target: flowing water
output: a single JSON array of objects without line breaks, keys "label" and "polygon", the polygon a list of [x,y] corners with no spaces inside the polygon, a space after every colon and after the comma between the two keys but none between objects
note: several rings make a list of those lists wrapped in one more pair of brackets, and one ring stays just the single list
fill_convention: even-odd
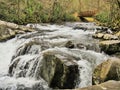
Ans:
[{"label": "flowing water", "polygon": [[[78,64],[79,73],[79,77],[77,81],[76,82],[76,88],[80,88],[92,85],[92,73],[95,67],[101,63],[109,57],[104,54],[105,53],[100,53],[100,49],[98,44],[98,40],[96,40],[92,38],[92,34],[94,34],[96,30],[96,28],[101,28],[92,23],[67,23],[63,25],[39,24],[32,25],[36,30],[35,32],[29,33],[22,35],[18,35],[13,39],[0,43],[0,90],[39,90],[50,89],[47,82],[41,78],[38,74],[39,69],[41,66],[42,57],[43,53],[48,52],[55,54],[59,54],[65,57],[74,58],[76,63]],[[70,40],[70,43],[74,44],[74,47],[67,47],[66,45]],[[73,29],[77,26],[80,26],[85,28],[88,30],[78,29]],[[12,71],[8,70],[12,68]],[[29,27],[30,25],[31,24],[27,25]]]}]

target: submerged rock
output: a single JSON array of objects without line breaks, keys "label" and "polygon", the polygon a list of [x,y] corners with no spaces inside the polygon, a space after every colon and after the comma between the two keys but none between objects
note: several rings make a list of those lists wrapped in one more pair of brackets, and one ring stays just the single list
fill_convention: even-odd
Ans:
[{"label": "submerged rock", "polygon": [[102,83],[109,80],[114,80],[119,81],[120,79],[120,59],[116,58],[111,58],[109,59],[96,67],[93,74],[93,84],[97,84]]},{"label": "submerged rock", "polygon": [[108,54],[114,54],[118,52],[120,52],[120,40],[110,40],[106,41],[102,41],[99,43],[102,51],[103,51]]},{"label": "submerged rock", "polygon": [[74,48],[76,46],[71,42],[73,41],[68,41],[65,45],[65,47],[70,48]]}]

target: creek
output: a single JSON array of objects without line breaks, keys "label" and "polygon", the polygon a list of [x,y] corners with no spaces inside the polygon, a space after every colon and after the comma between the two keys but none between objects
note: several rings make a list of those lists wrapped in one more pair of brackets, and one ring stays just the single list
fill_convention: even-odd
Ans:
[{"label": "creek", "polygon": [[[59,89],[66,88],[70,89],[73,88],[80,88],[90,86],[92,85],[92,74],[95,67],[104,61],[109,57],[102,52],[101,53],[98,42],[100,41],[93,38],[92,39],[92,35],[95,33],[96,29],[101,27],[95,25],[95,23],[72,23],[68,22],[63,25],[49,24],[28,24],[27,27],[33,26],[36,30],[35,32],[18,35],[16,37],[5,42],[1,42],[0,45],[0,90],[43,90],[55,88],[61,88]],[[45,59],[47,62],[45,55],[52,55],[48,58],[52,58],[51,56],[54,56],[62,60],[62,66],[69,68],[71,68],[71,66],[77,66],[77,69],[75,68],[76,71],[72,71],[73,69],[68,69],[70,73],[69,75],[66,74],[65,69],[61,77],[64,78],[62,79],[69,78],[63,82],[68,83],[59,86],[56,81],[60,82],[61,84],[62,80],[61,78],[55,81],[55,76],[56,68],[61,69],[63,68],[59,68],[55,63],[55,67],[52,63],[52,66],[50,62],[55,62],[52,60],[46,64],[49,66],[45,66],[44,67]],[[73,75],[70,74],[75,72],[76,74],[77,72],[77,78]],[[70,82],[71,77],[74,82]],[[48,69],[44,68],[48,67]],[[56,71],[58,72],[61,70]],[[75,79],[72,78],[75,77]],[[75,27],[80,27],[78,28]]]}]

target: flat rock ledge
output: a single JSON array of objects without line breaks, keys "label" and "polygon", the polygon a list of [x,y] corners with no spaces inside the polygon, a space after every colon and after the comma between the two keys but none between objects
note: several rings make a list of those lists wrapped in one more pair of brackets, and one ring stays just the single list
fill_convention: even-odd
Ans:
[{"label": "flat rock ledge", "polygon": [[3,41],[9,40],[9,39],[14,37],[18,34],[23,34],[27,32],[29,32],[36,31],[34,29],[26,27],[27,26],[18,25],[13,23],[2,21],[0,19],[0,42]]},{"label": "flat rock ledge", "polygon": [[76,90],[120,90],[120,81],[114,81],[112,80],[101,84],[90,86],[85,88],[79,89],[73,89]]},{"label": "flat rock ledge", "polygon": [[101,41],[99,44],[101,48],[101,50],[110,55],[113,54],[120,52],[120,40],[108,40],[106,41]]},{"label": "flat rock ledge", "polygon": [[115,35],[109,34],[105,33],[107,34],[101,33],[95,33],[97,34],[93,34],[93,37],[97,39],[110,40],[118,40],[119,38],[119,37],[118,33],[114,34]]}]

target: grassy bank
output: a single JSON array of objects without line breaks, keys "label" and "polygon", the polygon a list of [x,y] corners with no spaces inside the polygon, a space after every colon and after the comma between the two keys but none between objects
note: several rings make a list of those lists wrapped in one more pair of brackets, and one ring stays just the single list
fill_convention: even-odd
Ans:
[{"label": "grassy bank", "polygon": [[[110,15],[110,3],[105,1],[106,0],[94,0],[94,3],[93,0],[4,0],[0,0],[0,19],[6,21],[13,22],[19,24],[36,23],[40,23],[40,22],[44,23],[53,22],[70,21],[76,21],[79,19],[75,17],[74,18],[73,13],[78,12],[78,13],[82,11],[91,10],[96,10],[97,12],[97,16],[96,14],[95,18],[102,23],[110,23],[109,25],[113,26],[111,24],[111,23],[118,22],[117,25],[119,22],[119,20],[114,20],[109,17]],[[119,18],[118,16],[117,18]]]},{"label": "grassy bank", "polygon": [[[62,3],[57,1],[58,2],[51,2],[35,0],[6,0],[4,1],[0,0],[0,19],[3,20],[17,23],[18,24],[36,23],[41,22],[50,22],[67,21],[75,21],[76,19],[72,16],[71,12],[67,11]],[[67,9],[67,6],[66,7]]]}]

